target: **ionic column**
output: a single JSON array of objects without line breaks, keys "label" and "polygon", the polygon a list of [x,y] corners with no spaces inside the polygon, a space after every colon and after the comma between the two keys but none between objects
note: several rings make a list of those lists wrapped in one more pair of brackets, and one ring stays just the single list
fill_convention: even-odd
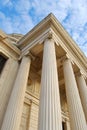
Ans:
[{"label": "ionic column", "polygon": [[84,111],[86,119],[87,122],[87,88],[85,80],[81,74],[80,74],[76,76],[78,87],[81,99]]},{"label": "ionic column", "polygon": [[19,64],[17,63],[19,62],[9,58],[6,62],[6,63],[3,70],[1,75],[0,78],[0,129],[1,127],[1,126],[4,116],[7,106],[11,92],[13,88],[13,86],[17,73]]},{"label": "ionic column", "polygon": [[6,112],[3,122],[1,130],[19,130],[20,123],[21,119],[22,110],[23,106],[23,104],[25,93],[27,82],[29,72],[30,66],[31,61],[29,57],[24,56],[21,63],[18,73],[18,74],[15,81],[12,92],[10,98]]},{"label": "ionic column", "polygon": [[38,130],[62,130],[62,125],[61,114],[60,99],[59,90],[58,77],[56,61],[55,46],[54,41],[51,39],[47,39],[44,43],[43,61],[42,68],[41,86],[40,101],[39,118],[39,126]]},{"label": "ionic column", "polygon": [[85,117],[82,106],[80,99],[80,98],[77,86],[75,79],[74,73],[72,67],[71,63],[69,59],[67,59],[63,62],[63,66],[64,74],[65,84],[67,100],[69,111],[71,126],[71,130],[85,130],[87,129]]}]

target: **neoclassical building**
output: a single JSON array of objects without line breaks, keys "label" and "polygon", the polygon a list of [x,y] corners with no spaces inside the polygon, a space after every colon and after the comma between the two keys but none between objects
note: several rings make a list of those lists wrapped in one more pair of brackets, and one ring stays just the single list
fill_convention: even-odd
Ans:
[{"label": "neoclassical building", "polygon": [[87,58],[79,48],[77,45],[57,20],[53,14],[50,14],[44,19],[36,26],[29,32],[24,36],[20,34],[14,34],[8,35],[1,31],[0,32],[0,130],[87,130]]}]

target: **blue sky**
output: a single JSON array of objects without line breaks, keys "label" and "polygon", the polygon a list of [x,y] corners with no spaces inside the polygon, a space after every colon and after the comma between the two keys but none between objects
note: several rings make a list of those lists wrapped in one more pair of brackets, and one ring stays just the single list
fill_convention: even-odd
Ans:
[{"label": "blue sky", "polygon": [[31,29],[40,21],[45,17],[51,12],[55,15],[57,19],[61,22],[64,27],[69,33],[86,55],[87,57],[87,0],[0,0],[0,29],[1,29],[7,33],[20,33],[25,34]]}]

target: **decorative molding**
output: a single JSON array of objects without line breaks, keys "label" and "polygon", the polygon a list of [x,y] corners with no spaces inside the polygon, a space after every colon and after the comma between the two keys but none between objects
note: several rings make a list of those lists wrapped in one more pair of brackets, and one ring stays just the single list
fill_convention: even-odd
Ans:
[{"label": "decorative molding", "polygon": [[66,53],[66,55],[65,55],[60,58],[60,62],[62,63],[66,60],[69,59],[73,65],[74,63],[74,62],[72,58]]},{"label": "decorative molding", "polygon": [[23,56],[25,52],[26,54],[26,51],[30,50],[32,48],[38,44],[39,44],[43,43],[45,39],[50,38],[48,37],[52,38],[57,45],[62,47],[66,53],[67,57],[71,60],[72,64],[76,64],[83,72],[84,70],[85,76],[87,73],[85,70],[87,69],[84,67],[87,67],[87,64],[86,63],[84,64],[81,59],[83,59],[81,57],[77,58],[79,57],[75,54],[76,53],[70,50],[71,49],[73,48],[70,48],[69,50],[68,45],[68,43],[66,47],[66,44],[61,40],[63,39],[59,39],[61,38],[56,34],[52,28],[48,28],[50,29],[47,29],[44,33],[39,36],[34,40],[30,43],[28,43],[28,45],[22,49],[22,54]]},{"label": "decorative molding", "polygon": [[50,27],[49,29],[47,29],[44,33],[40,35],[29,43],[30,42],[27,42],[27,46],[26,46],[22,49],[22,53],[26,53],[24,52],[29,50],[38,44],[39,44],[43,43],[45,39],[49,37],[49,32],[51,31]]},{"label": "decorative molding", "polygon": [[0,40],[0,51],[6,55],[8,57],[13,57],[13,59],[18,59],[21,53],[21,52],[17,47],[12,44],[9,43],[5,41]]},{"label": "decorative molding", "polygon": [[82,75],[85,80],[87,78],[87,74],[86,76],[85,73],[81,70],[80,70],[74,74],[76,75],[74,76],[81,76]]},{"label": "decorative molding", "polygon": [[31,60],[35,60],[35,57],[29,50],[24,53],[21,53],[21,54],[18,60],[19,60],[23,59],[21,58],[25,56],[30,56]]}]

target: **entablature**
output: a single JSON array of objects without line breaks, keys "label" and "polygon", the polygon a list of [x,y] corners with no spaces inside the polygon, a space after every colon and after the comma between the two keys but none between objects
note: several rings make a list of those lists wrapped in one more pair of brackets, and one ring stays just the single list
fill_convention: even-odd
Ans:
[{"label": "entablature", "polygon": [[67,55],[72,61],[84,74],[85,75],[87,76],[87,60],[86,56],[82,53],[80,49],[72,39],[69,35],[64,29],[58,21],[53,14],[50,14],[28,33],[23,37],[22,38],[18,43],[20,50],[21,48],[22,54],[21,52],[21,57],[27,53],[25,52],[30,52],[36,57],[40,56],[40,58],[43,58],[39,55],[42,55],[43,50],[43,46],[44,40],[48,38],[52,35],[52,37],[54,41],[56,44],[56,51],[57,59],[61,58],[63,55],[67,54]]},{"label": "entablature", "polygon": [[0,40],[0,52],[7,56],[8,58],[11,57],[14,59],[19,59],[21,53],[20,49],[18,49],[15,45],[11,44],[4,39]]}]

